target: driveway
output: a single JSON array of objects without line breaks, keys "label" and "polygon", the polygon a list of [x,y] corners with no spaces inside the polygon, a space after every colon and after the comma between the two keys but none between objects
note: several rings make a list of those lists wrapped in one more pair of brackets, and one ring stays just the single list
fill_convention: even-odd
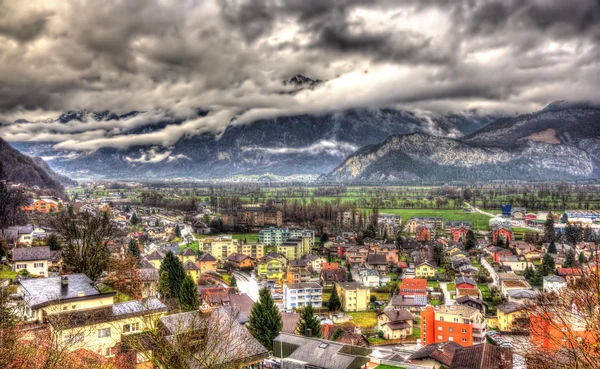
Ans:
[{"label": "driveway", "polygon": [[247,273],[239,272],[232,272],[235,277],[238,290],[242,293],[246,293],[252,300],[256,302],[259,298],[259,290],[258,281],[253,277]]},{"label": "driveway", "polygon": [[455,304],[455,300],[451,300],[451,296],[447,288],[447,283],[449,282],[440,282],[440,288],[441,288],[444,295],[445,306],[446,305],[453,305]]},{"label": "driveway", "polygon": [[488,270],[488,271],[493,279],[493,285],[498,286],[497,276],[496,272],[486,259],[483,256],[481,259],[481,265]]}]

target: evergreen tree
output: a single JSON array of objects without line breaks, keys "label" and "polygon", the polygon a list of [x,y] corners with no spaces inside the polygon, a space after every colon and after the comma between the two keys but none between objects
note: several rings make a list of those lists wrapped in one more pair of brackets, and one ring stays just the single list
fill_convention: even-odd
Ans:
[{"label": "evergreen tree", "polygon": [[232,276],[230,283],[230,287],[237,287],[237,282],[235,276]]},{"label": "evergreen tree", "polygon": [[50,248],[50,250],[56,251],[61,249],[61,247],[58,238],[55,234],[51,234],[47,237],[46,241],[46,245]]},{"label": "evergreen tree", "polygon": [[182,263],[171,251],[168,251],[162,263],[158,273],[167,272],[169,280],[169,292],[167,297],[172,298],[178,298],[180,294],[182,284],[186,276],[186,273]]},{"label": "evergreen tree", "polygon": [[329,300],[327,306],[329,310],[334,312],[337,311],[341,309],[341,303],[337,290],[334,285],[334,287]]},{"label": "evergreen tree", "polygon": [[555,274],[556,266],[555,267],[555,262],[551,255],[547,253],[547,254],[544,255],[541,266],[541,272],[542,276],[552,275]]},{"label": "evergreen tree", "polygon": [[544,237],[546,241],[551,241],[555,240],[556,233],[555,235],[555,233],[554,220],[552,212],[549,212],[543,227],[544,231]]},{"label": "evergreen tree", "polygon": [[314,313],[313,309],[310,303],[301,311],[300,318],[297,325],[297,330],[300,335],[306,336],[310,333],[310,337],[321,337],[321,331],[320,324]]},{"label": "evergreen tree", "polygon": [[320,242],[321,246],[324,246],[327,241],[328,243],[329,237],[330,236],[326,233],[322,233],[322,235],[320,237]]},{"label": "evergreen tree", "polygon": [[582,251],[579,255],[579,256],[578,260],[580,264],[583,264],[585,261],[585,255]]},{"label": "evergreen tree", "polygon": [[137,226],[139,223],[139,219],[136,213],[133,213],[130,219],[130,224],[133,226]]},{"label": "evergreen tree", "polygon": [[524,271],[523,276],[524,276],[526,280],[532,280],[530,279],[534,276],[534,272],[531,267],[530,267],[528,263]]},{"label": "evergreen tree", "polygon": [[468,250],[474,249],[476,246],[476,240],[474,232],[470,229],[469,229],[466,236],[465,243],[465,249]]},{"label": "evergreen tree", "polygon": [[539,266],[535,272],[534,272],[530,281],[532,285],[542,285],[543,283],[543,276],[545,276],[544,272],[543,271],[543,267],[541,266]]},{"label": "evergreen tree", "polygon": [[552,254],[557,254],[557,249],[555,244],[553,240],[552,240],[549,245],[547,251],[547,253]]},{"label": "evergreen tree", "polygon": [[374,239],[376,236],[376,229],[374,225],[373,224],[369,224],[364,232],[364,237]]},{"label": "evergreen tree", "polygon": [[259,290],[259,300],[253,304],[249,319],[249,323],[248,328],[252,335],[267,349],[272,350],[273,346],[273,341],[282,329],[283,325],[280,311],[276,305],[268,288],[264,287]]},{"label": "evergreen tree", "polygon": [[191,276],[187,275],[186,276],[181,286],[179,297],[179,301],[180,307],[182,311],[194,311],[199,309],[200,303],[197,286]]},{"label": "evergreen tree", "polygon": [[384,242],[387,241],[388,238],[387,227],[384,227],[383,240]]},{"label": "evergreen tree", "polygon": [[399,232],[396,237],[395,244],[398,251],[401,251],[403,248],[403,240]]},{"label": "evergreen tree", "polygon": [[124,208],[124,212],[129,213],[131,210],[129,205],[126,205]]},{"label": "evergreen tree", "polygon": [[575,251],[572,249],[571,249],[567,252],[565,261],[564,261],[562,266],[565,268],[572,268],[576,266]]},{"label": "evergreen tree", "polygon": [[159,294],[163,297],[168,298],[170,294],[170,283],[168,273],[165,271],[159,273],[158,287],[157,287]]},{"label": "evergreen tree", "polygon": [[128,251],[134,256],[135,256],[138,261],[138,266],[141,262],[141,258],[140,251],[138,244],[138,241],[135,239],[133,238],[129,240],[128,247]]},{"label": "evergreen tree", "polygon": [[175,236],[179,238],[181,238],[181,230],[178,224],[175,227]]}]

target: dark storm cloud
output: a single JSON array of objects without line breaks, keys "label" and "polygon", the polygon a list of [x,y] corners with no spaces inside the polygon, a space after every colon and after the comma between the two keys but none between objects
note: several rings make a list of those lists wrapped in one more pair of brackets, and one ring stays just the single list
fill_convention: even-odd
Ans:
[{"label": "dark storm cloud", "polygon": [[[0,1],[0,135],[11,140],[49,140],[66,149],[91,150],[103,147],[123,148],[138,145],[170,146],[186,135],[223,131],[228,124],[245,124],[257,119],[294,114],[318,114],[354,107],[394,107],[410,109],[432,115],[471,109],[506,112],[535,110],[556,99],[600,101],[600,3],[593,0],[462,0],[238,0],[194,1],[142,0]],[[75,109],[108,110],[124,113],[135,109],[148,112],[133,120],[102,122],[94,125],[45,122],[26,124],[6,124],[18,118],[55,118],[61,111]],[[298,73],[328,81],[317,88],[290,95],[280,81]],[[132,134],[173,114],[184,122],[150,133]],[[206,118],[196,118],[195,108],[211,110]]]}]

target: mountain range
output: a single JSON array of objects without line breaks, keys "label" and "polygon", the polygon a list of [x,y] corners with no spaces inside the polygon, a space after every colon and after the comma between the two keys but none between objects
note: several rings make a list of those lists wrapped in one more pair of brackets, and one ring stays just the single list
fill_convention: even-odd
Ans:
[{"label": "mountain range", "polygon": [[339,180],[390,181],[415,182],[456,181],[479,181],[506,179],[538,181],[600,178],[600,111],[597,107],[556,102],[538,112],[510,118],[502,118],[464,137],[455,139],[420,133],[392,135],[382,142],[364,147],[345,159],[343,163],[325,178]]}]

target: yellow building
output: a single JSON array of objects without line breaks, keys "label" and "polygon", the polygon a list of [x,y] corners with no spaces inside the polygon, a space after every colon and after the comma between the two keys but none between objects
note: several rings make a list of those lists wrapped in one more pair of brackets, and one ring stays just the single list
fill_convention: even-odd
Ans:
[{"label": "yellow building", "polygon": [[379,314],[377,322],[377,330],[383,332],[383,338],[388,339],[401,339],[412,335],[413,329],[413,315],[407,310],[389,310]]},{"label": "yellow building", "polygon": [[194,281],[197,281],[200,275],[200,269],[196,263],[189,260],[187,260],[184,264],[184,268],[186,272],[189,276],[191,276]]},{"label": "yellow building", "polygon": [[146,260],[152,264],[156,269],[160,269],[160,267],[165,256],[163,253],[157,250],[154,250],[146,256]]},{"label": "yellow building", "polygon": [[12,252],[12,270],[15,272],[20,272],[26,270],[31,275],[44,277],[48,276],[49,261],[51,250],[46,246],[42,247],[22,247],[14,248]]},{"label": "yellow building", "polygon": [[257,268],[257,274],[259,278],[263,279],[267,279],[282,280],[287,262],[284,257],[279,257],[268,254],[259,260]]},{"label": "yellow building", "polygon": [[497,327],[500,332],[520,332],[529,330],[529,314],[527,309],[524,305],[512,302],[508,302],[497,306],[497,310],[498,322]]},{"label": "yellow building", "polygon": [[202,249],[205,253],[209,253],[215,258],[219,261],[224,260],[230,255],[238,252],[238,246],[237,241],[233,239],[230,235],[212,238],[206,238],[201,240],[202,244]]},{"label": "yellow building", "polygon": [[342,310],[347,312],[360,311],[367,311],[370,297],[370,289],[361,285],[356,282],[339,282],[335,284],[342,306]]},{"label": "yellow building", "polygon": [[430,278],[434,278],[436,274],[436,267],[432,264],[428,262],[424,262],[422,263],[421,263],[415,267],[415,277],[418,278],[423,278],[425,279]]},{"label": "yellow building", "polygon": [[195,263],[197,258],[197,254],[191,249],[187,246],[178,256],[178,257],[183,264],[186,264],[188,261],[192,263]]},{"label": "yellow building", "polygon": [[241,254],[246,255],[256,260],[261,259],[264,255],[264,244],[260,243],[245,243],[239,242],[237,253]]},{"label": "yellow building", "polygon": [[303,237],[300,239],[296,239],[285,241],[281,245],[277,246],[277,252],[285,256],[287,260],[298,260],[307,255],[311,252],[310,237]]},{"label": "yellow building", "polygon": [[132,301],[115,304],[113,300],[115,292],[102,293],[97,290],[90,279],[83,274],[75,274],[66,276],[21,280],[17,292],[22,295],[25,303],[20,314],[27,321],[48,322],[52,333],[65,350],[72,351],[83,348],[107,357],[113,356],[123,336],[149,329],[154,325],[158,318],[166,313],[167,307],[156,298],[150,298],[142,301]]},{"label": "yellow building", "polygon": [[198,258],[196,263],[200,269],[200,273],[215,272],[217,269],[217,261],[212,255],[208,253],[204,253],[201,257]]}]

